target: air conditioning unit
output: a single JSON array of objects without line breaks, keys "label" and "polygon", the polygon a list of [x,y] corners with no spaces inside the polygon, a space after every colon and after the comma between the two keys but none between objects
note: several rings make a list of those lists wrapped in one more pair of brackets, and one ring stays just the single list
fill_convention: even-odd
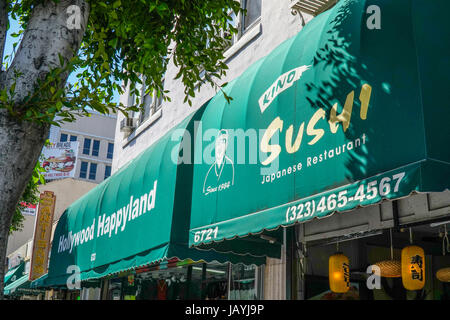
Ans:
[{"label": "air conditioning unit", "polygon": [[122,132],[129,133],[133,131],[137,126],[137,118],[125,118],[121,120],[120,127],[120,131]]},{"label": "air conditioning unit", "polygon": [[315,16],[329,9],[335,5],[339,0],[291,0],[291,10],[294,15],[298,12],[309,14]]}]

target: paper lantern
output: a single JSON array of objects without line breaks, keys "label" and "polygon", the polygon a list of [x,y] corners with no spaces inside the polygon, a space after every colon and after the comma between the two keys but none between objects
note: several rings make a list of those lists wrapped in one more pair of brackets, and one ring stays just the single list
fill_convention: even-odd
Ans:
[{"label": "paper lantern", "polygon": [[380,276],[383,277],[392,278],[396,278],[401,277],[401,262],[397,260],[383,260],[385,261],[378,262],[374,264],[380,268]]},{"label": "paper lantern", "polygon": [[448,268],[443,268],[437,271],[436,276],[437,279],[442,282],[450,282],[450,267],[446,267]]},{"label": "paper lantern", "polygon": [[425,256],[424,251],[421,247],[415,246],[408,246],[402,249],[401,257],[402,269],[402,278],[403,286],[408,290],[419,290],[423,288],[425,284]]},{"label": "paper lantern", "polygon": [[329,275],[330,291],[337,293],[344,293],[348,291],[350,287],[350,277],[349,260],[346,256],[341,253],[337,253],[329,257]]}]

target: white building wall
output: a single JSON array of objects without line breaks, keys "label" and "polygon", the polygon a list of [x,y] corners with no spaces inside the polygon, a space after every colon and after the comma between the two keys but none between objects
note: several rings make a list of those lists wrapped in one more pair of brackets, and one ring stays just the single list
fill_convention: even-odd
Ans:
[{"label": "white building wall", "polygon": [[[105,172],[106,166],[112,166],[112,159],[107,158],[108,143],[114,143],[116,122],[117,118],[116,115],[103,115],[95,112],[94,111],[90,117],[77,117],[77,121],[70,123],[64,123],[60,128],[52,126],[49,138],[51,142],[59,142],[60,140],[61,134],[66,134],[70,137],[72,135],[77,136],[77,141],[79,142],[78,157],[75,167],[75,174],[74,178],[95,183],[99,183],[103,181],[105,177]],[[86,138],[91,139],[91,152],[92,154],[93,143],[94,139],[100,141],[100,147],[98,156],[83,154],[84,139]],[[88,170],[86,178],[80,178],[81,161],[88,162]],[[93,180],[89,179],[89,172],[91,163],[97,164],[96,178]]]}]

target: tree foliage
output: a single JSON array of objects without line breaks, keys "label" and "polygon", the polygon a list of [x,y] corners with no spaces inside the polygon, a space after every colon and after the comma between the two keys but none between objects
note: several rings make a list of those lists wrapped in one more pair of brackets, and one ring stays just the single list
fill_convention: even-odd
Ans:
[{"label": "tree foliage", "polygon": [[[0,99],[1,107],[8,109],[9,114],[21,120],[54,124],[65,121],[75,121],[75,115],[88,115],[92,109],[102,113],[108,113],[119,110],[123,112],[130,110],[138,111],[141,101],[136,101],[136,105],[127,109],[125,105],[113,103],[114,92],[123,93],[124,85],[130,84],[131,93],[139,93],[137,88],[144,80],[147,93],[154,92],[165,99],[170,99],[169,92],[164,90],[162,80],[169,61],[173,61],[179,71],[176,78],[180,78],[185,88],[185,101],[191,105],[191,100],[195,95],[195,89],[198,84],[208,83],[217,88],[216,81],[225,74],[227,67],[223,60],[223,53],[229,42],[222,35],[237,33],[230,20],[230,12],[238,13],[241,9],[238,0],[110,0],[103,1],[91,0],[89,18],[81,46],[73,59],[66,61],[61,57],[59,66],[54,68],[36,83],[36,89],[19,104],[13,103],[14,87],[0,88]],[[34,7],[38,4],[52,2],[40,0],[9,1],[8,10],[11,18],[17,19],[25,31]],[[77,82],[68,84],[61,83],[61,75],[73,72],[77,73]],[[16,35],[20,40],[21,32]]]},{"label": "tree foliage", "polygon": [[23,217],[22,210],[25,208],[24,203],[37,205],[39,202],[39,192],[38,188],[39,184],[44,184],[45,182],[44,178],[41,172],[45,171],[38,162],[34,168],[33,175],[29,181],[23,193],[15,210],[9,230],[10,234],[16,231],[20,231],[23,227],[24,215]]}]

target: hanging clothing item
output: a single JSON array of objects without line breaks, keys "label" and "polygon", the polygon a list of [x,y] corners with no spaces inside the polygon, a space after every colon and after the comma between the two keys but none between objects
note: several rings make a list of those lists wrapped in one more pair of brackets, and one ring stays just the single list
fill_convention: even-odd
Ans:
[{"label": "hanging clothing item", "polygon": [[176,281],[171,281],[170,285],[168,289],[167,296],[169,300],[178,300],[180,299],[179,295],[180,287],[180,281],[178,280],[174,280]]},{"label": "hanging clothing item", "polygon": [[180,281],[179,284],[178,296],[177,300],[184,300],[188,299],[187,294],[187,282],[183,281]]},{"label": "hanging clothing item", "polygon": [[157,300],[166,300],[167,298],[167,290],[168,286],[166,280],[162,279],[157,281]]},{"label": "hanging clothing item", "polygon": [[221,299],[225,299],[227,295],[227,291],[228,285],[227,281],[220,281],[218,285],[218,291],[220,298]]},{"label": "hanging clothing item", "polygon": [[227,288],[227,283],[228,282],[219,280],[219,281],[210,282],[207,286],[207,298],[213,300],[224,299],[226,298]]},{"label": "hanging clothing item", "polygon": [[139,300],[155,300],[157,297],[157,284],[156,280],[152,279],[148,280],[142,280],[141,285],[141,289],[139,297]]}]

